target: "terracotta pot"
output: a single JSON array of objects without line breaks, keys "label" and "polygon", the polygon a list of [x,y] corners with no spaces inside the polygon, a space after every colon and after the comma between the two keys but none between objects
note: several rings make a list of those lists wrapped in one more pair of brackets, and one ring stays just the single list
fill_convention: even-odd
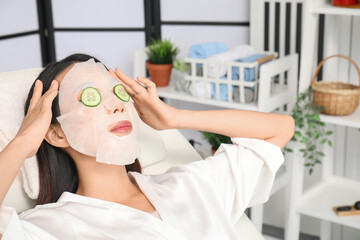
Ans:
[{"label": "terracotta pot", "polygon": [[213,155],[214,155],[216,151],[215,149],[211,149],[212,156]]},{"label": "terracotta pot", "polygon": [[358,0],[332,0],[332,5],[339,6],[354,5],[358,3]]},{"label": "terracotta pot", "polygon": [[151,80],[159,87],[168,86],[170,78],[172,67],[173,69],[173,64],[152,64],[149,59],[147,62],[146,60],[146,66],[149,71],[150,77]]}]

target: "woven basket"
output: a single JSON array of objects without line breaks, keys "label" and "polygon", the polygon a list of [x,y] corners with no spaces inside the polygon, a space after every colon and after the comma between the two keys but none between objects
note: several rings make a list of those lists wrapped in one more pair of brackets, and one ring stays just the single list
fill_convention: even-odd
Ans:
[{"label": "woven basket", "polygon": [[342,55],[332,55],[322,60],[317,67],[311,83],[312,89],[313,99],[313,103],[315,106],[320,105],[326,109],[320,113],[331,115],[347,115],[353,113],[357,108],[359,104],[360,94],[360,87],[352,84],[340,82],[331,82],[327,81],[317,82],[316,81],[317,76],[324,62],[331,58],[337,57],[341,57],[346,59],[350,61],[355,67],[359,75],[359,82],[360,80],[360,70],[357,64],[350,58],[346,56]]}]

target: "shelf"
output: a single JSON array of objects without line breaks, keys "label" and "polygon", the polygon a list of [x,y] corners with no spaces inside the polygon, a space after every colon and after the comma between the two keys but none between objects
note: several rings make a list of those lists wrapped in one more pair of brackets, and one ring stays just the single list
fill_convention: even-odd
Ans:
[{"label": "shelf", "polygon": [[304,194],[301,200],[297,206],[297,211],[302,214],[339,224],[348,226],[360,229],[360,215],[356,216],[352,216],[340,217],[336,215],[332,208],[334,206],[351,205],[360,200],[360,182],[338,177],[333,176],[327,180],[321,182],[313,187],[308,191]]},{"label": "shelf", "polygon": [[358,107],[353,113],[348,115],[342,116],[334,116],[330,115],[322,114],[319,115],[321,120],[322,121],[326,123],[333,124],[335,124],[343,126],[358,128],[360,128],[360,108]]},{"label": "shelf", "polygon": [[353,16],[360,16],[360,9],[356,8],[348,8],[332,6],[331,4],[326,4],[328,5],[323,5],[312,9],[312,13],[317,14],[334,15]]},{"label": "shelf", "polygon": [[[157,87],[157,92],[159,97],[167,98],[177,100],[190,102],[198,104],[202,104],[233,109],[237,109],[255,111],[259,111],[259,108],[256,102],[243,103],[235,102],[230,102],[218,100],[200,98],[181,92],[176,91],[167,86],[168,87]],[[287,90],[286,86],[278,84],[274,84],[270,94],[272,97],[276,95],[283,94],[287,94]]]},{"label": "shelf", "polygon": [[180,92],[172,90],[170,87],[157,87],[157,92],[159,97],[162,97],[171,99],[184,101],[196,103],[221,107],[231,108],[236,109],[240,109],[256,111],[258,109],[257,104],[253,102],[245,104],[234,102],[219,101],[210,99],[204,99],[192,96],[185,93]]}]

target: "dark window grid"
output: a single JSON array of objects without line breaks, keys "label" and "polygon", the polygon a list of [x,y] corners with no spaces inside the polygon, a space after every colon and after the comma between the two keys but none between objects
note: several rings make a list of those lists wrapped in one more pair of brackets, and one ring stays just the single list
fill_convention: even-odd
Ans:
[{"label": "dark window grid", "polygon": [[38,34],[41,32],[38,30],[32,30],[34,31],[29,31],[21,32],[10,34],[0,36],[0,40],[4,40],[9,39],[21,37],[31,35]]},{"label": "dark window grid", "polygon": [[152,25],[151,18],[151,2],[147,0],[144,0],[144,23],[145,27],[141,28],[128,28],[124,27],[120,28],[55,28],[53,23],[52,6],[52,0],[37,0],[39,23],[40,42],[41,46],[43,65],[44,66],[49,63],[56,60],[55,39],[55,32],[144,32],[146,37],[145,38],[146,42],[144,43],[146,44],[150,41],[151,35],[151,29]]}]

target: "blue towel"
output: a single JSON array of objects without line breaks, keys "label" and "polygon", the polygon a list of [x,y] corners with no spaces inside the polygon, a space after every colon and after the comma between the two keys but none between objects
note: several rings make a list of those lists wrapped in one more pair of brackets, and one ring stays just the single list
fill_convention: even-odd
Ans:
[{"label": "blue towel", "polygon": [[[255,54],[248,57],[237,59],[236,62],[254,62],[268,55],[264,54]],[[255,68],[245,68],[244,71],[244,81],[248,81],[248,82],[256,80],[255,79]],[[232,67],[232,79],[235,80],[239,80],[239,67]],[[260,69],[261,65],[259,65],[258,70],[261,70]],[[259,71],[258,71],[258,72],[259,75]]]},{"label": "blue towel", "polygon": [[[248,82],[256,80],[255,79],[255,68],[245,68],[244,71],[244,81],[248,81]],[[255,54],[250,56],[235,60],[238,62],[254,62],[261,58],[266,56],[266,54]],[[220,100],[223,101],[227,101],[228,97],[227,84],[220,84],[219,89],[220,87]],[[232,80],[239,80],[239,67],[232,67]],[[211,90],[213,99],[216,99],[215,89],[215,85],[216,84],[212,83]],[[221,79],[227,79],[227,76],[222,76]],[[232,86],[232,91],[234,91],[235,86]],[[254,89],[256,87],[249,87],[250,89]],[[261,66],[262,65],[259,65],[258,70],[259,71]]]},{"label": "blue towel", "polygon": [[[220,94],[220,100],[223,101],[228,101],[228,97],[227,84],[219,84]],[[211,90],[211,95],[213,99],[216,99],[215,89],[215,85],[216,84],[212,83]],[[232,86],[232,91],[234,91],[235,86]]]},{"label": "blue towel", "polygon": [[188,57],[191,58],[196,58],[205,59],[212,55],[227,51],[227,48],[225,44],[221,42],[205,42],[207,43],[196,44],[192,45],[189,51]]}]

